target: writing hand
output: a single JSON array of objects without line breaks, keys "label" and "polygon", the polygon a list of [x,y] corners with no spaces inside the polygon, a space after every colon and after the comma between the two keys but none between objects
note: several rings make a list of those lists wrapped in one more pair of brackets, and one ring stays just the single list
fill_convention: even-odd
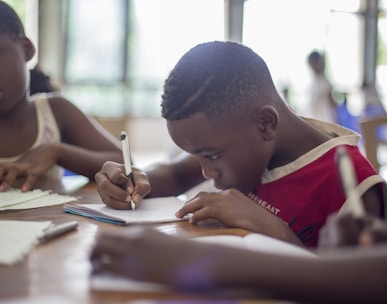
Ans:
[{"label": "writing hand", "polygon": [[336,212],[328,217],[326,223],[320,231],[319,240],[319,249],[327,249],[346,246],[360,246],[364,247],[371,246],[376,243],[387,242],[387,223],[379,218],[370,215],[366,215],[362,220],[362,225],[359,225],[359,221],[353,214],[349,213],[339,215]]},{"label": "writing hand", "polygon": [[135,167],[132,167],[133,178],[135,182],[135,188],[129,178],[125,174],[124,165],[109,161],[104,164],[99,172],[95,176],[95,180],[97,185],[97,189],[102,200],[109,207],[116,209],[126,210],[131,208],[131,203],[132,197],[137,206],[146,195],[150,193],[151,189],[146,173]]}]

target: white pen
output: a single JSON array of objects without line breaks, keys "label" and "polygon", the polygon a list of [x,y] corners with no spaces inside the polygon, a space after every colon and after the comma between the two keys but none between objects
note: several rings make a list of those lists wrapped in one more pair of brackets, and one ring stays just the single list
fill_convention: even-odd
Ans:
[{"label": "white pen", "polygon": [[[131,181],[134,187],[134,180],[132,171],[132,167],[130,150],[129,145],[128,138],[125,131],[121,131],[121,135],[120,138],[122,146],[123,160],[124,158],[125,173],[127,176]],[[134,211],[136,207],[132,196],[131,205],[131,207],[133,211]]]},{"label": "white pen", "polygon": [[364,218],[365,214],[364,206],[361,198],[356,188],[358,184],[354,167],[353,162],[344,146],[339,146],[336,150],[336,162],[342,185],[348,201],[350,209],[356,218]]},{"label": "white pen", "polygon": [[43,234],[40,238],[39,236],[39,241],[45,241],[56,237],[64,234],[78,227],[78,222],[76,221],[71,221],[65,223],[56,225],[52,227],[47,228],[43,233]]}]

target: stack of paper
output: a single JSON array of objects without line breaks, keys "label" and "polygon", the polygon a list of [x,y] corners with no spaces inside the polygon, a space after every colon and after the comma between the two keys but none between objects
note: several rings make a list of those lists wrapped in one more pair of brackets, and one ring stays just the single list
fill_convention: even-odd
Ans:
[{"label": "stack of paper", "polygon": [[61,204],[77,200],[77,198],[75,197],[53,193],[50,191],[44,191],[40,189],[30,190],[32,191],[23,192],[19,189],[14,188],[10,188],[5,192],[0,192],[0,210],[11,210],[28,209],[49,206]]}]

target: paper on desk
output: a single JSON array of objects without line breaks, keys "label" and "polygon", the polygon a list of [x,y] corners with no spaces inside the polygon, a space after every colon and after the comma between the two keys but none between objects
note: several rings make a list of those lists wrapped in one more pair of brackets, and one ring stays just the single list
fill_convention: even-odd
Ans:
[{"label": "paper on desk", "polygon": [[0,192],[0,211],[7,210],[14,210],[29,209],[49,206],[61,204],[77,200],[78,198],[66,195],[61,195],[54,193],[50,191],[44,191],[40,189],[35,189],[27,192],[23,192],[19,189],[14,188],[10,188],[5,192]]},{"label": "paper on desk", "polygon": [[91,278],[91,289],[96,290],[118,291],[135,292],[165,292],[170,291],[170,288],[166,285],[148,282],[138,281],[116,275],[106,274],[102,274],[100,275],[93,275]]},{"label": "paper on desk", "polygon": [[234,235],[212,235],[208,236],[194,237],[193,240],[205,242],[213,243],[251,250],[259,252],[263,252],[268,253],[286,255],[294,255],[306,257],[318,257],[315,253],[304,248],[261,234],[257,233],[252,233],[243,237]]},{"label": "paper on desk", "polygon": [[64,205],[64,211],[70,213],[92,218],[101,221],[110,222],[110,223],[127,225],[129,224],[152,223],[172,222],[176,221],[187,220],[189,216],[183,218],[183,219],[175,217],[175,212],[184,205],[185,202],[176,197],[170,196],[172,197],[149,198],[143,199],[135,211],[131,210],[119,210],[113,209],[101,203],[99,204],[83,204],[69,203]]},{"label": "paper on desk", "polygon": [[18,262],[32,249],[34,245],[38,243],[38,239],[46,228],[51,224],[51,221],[38,222],[26,221],[22,221],[2,220],[0,223],[0,242],[1,246],[0,255],[0,264],[11,265]]}]

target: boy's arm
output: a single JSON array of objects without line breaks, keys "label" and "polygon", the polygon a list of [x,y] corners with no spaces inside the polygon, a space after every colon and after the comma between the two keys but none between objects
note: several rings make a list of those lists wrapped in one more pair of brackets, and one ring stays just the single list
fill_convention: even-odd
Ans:
[{"label": "boy's arm", "polygon": [[195,224],[203,220],[212,219],[217,220],[229,227],[237,227],[252,232],[261,233],[299,246],[304,247],[302,242],[285,222],[275,214],[261,206],[241,192],[236,189],[233,188],[216,192],[199,192],[188,200],[176,213],[177,217],[182,218],[191,213],[190,223]]},{"label": "boy's arm", "polygon": [[199,162],[196,158],[184,152],[183,152],[169,163],[157,163],[147,167],[144,170],[148,176],[151,187],[150,197],[175,196],[180,195],[198,184],[204,180]]},{"label": "boy's arm", "polygon": [[108,206],[115,209],[130,209],[129,203],[132,195],[136,204],[139,204],[144,196],[152,197],[175,196],[185,192],[185,191],[203,180],[199,163],[191,156],[183,154],[173,162],[166,164],[155,164],[143,170],[133,167],[133,173],[135,184],[135,189],[126,176],[125,178],[123,165],[110,161],[105,163],[95,177],[99,193],[104,203]]}]

